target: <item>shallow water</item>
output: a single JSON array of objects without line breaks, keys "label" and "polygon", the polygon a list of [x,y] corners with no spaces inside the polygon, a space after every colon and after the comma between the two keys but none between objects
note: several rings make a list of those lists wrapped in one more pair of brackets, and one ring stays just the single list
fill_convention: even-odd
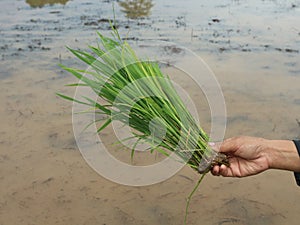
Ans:
[{"label": "shallow water", "polygon": [[[98,175],[86,164],[77,148],[73,135],[71,119],[71,104],[56,97],[54,92],[61,92],[73,95],[74,89],[62,86],[76,80],[58,67],[58,63],[74,66],[81,66],[66,49],[66,45],[75,48],[85,48],[87,44],[95,43],[97,29],[104,34],[110,33],[108,19],[112,19],[112,1],[102,0],[74,1],[49,1],[1,0],[0,5],[0,59],[0,104],[0,224],[173,224],[182,224],[186,199],[199,176],[187,166],[166,182],[144,187],[128,187],[111,182]],[[300,1],[230,1],[166,0],[154,1],[147,18],[128,19],[119,4],[115,4],[117,22],[121,34],[138,45],[144,40],[168,40],[191,49],[203,58],[214,72],[220,83],[225,97],[227,109],[227,124],[226,137],[243,134],[278,139],[300,138],[300,99],[299,95],[300,67],[299,55],[300,51]],[[207,176],[192,201],[188,224],[298,224],[300,207],[297,203],[300,195],[291,172],[269,171],[258,176],[241,179],[235,179]],[[200,91],[192,82],[174,71],[174,79],[187,89],[200,113],[203,126],[208,130],[210,121],[207,106],[203,107]],[[180,54],[179,49],[166,48],[166,54]],[[104,134],[108,143],[113,142],[107,130]],[[127,156],[113,149],[115,155],[120,158]]]}]

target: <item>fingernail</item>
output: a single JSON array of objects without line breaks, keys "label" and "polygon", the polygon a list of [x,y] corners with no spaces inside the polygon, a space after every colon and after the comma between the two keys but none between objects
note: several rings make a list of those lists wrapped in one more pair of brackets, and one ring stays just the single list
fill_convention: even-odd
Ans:
[{"label": "fingernail", "polygon": [[211,146],[211,147],[216,145],[216,143],[212,142],[208,142],[208,145]]}]

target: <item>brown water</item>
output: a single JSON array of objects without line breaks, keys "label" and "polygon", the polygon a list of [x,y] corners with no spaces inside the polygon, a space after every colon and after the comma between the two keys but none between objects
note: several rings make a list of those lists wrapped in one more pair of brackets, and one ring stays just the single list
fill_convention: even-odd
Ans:
[{"label": "brown water", "polygon": [[[95,30],[110,34],[108,20],[112,18],[111,1],[90,0],[86,1],[17,1],[1,0],[0,5],[0,51],[1,55],[0,68],[0,104],[0,224],[104,224],[109,225],[130,224],[182,224],[186,197],[195,185],[199,175],[187,167],[165,182],[145,187],[129,187],[110,182],[97,174],[86,164],[76,146],[72,131],[71,114],[71,104],[56,97],[54,92],[63,92],[72,95],[74,90],[62,86],[75,80],[56,65],[61,62],[67,65],[80,66],[66,50],[65,46],[82,48],[96,40]],[[131,19],[125,17],[124,9],[115,3],[116,16],[121,34],[126,35],[129,29],[128,39],[135,41],[146,39],[170,40],[193,50],[205,59],[215,73],[224,91],[228,114],[226,137],[244,134],[280,139],[300,138],[300,99],[299,95],[300,67],[299,55],[300,47],[300,1],[213,1],[209,2],[196,0],[186,1],[165,1],[155,1],[143,18]],[[278,224],[299,224],[300,192],[293,179],[293,173],[284,171],[269,171],[257,176],[241,179],[235,179],[207,176],[192,201],[188,224]],[[184,85],[196,101],[200,93],[189,80]],[[209,128],[209,119],[205,115],[202,123]],[[198,107],[206,115],[208,110]],[[106,131],[108,143],[110,134]]]}]

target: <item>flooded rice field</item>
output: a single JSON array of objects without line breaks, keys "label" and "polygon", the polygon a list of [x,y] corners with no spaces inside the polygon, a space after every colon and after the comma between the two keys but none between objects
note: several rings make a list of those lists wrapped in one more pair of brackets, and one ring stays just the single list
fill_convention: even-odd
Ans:
[{"label": "flooded rice field", "polygon": [[[183,224],[186,198],[198,180],[199,175],[186,166],[171,178],[161,183],[139,187],[124,186],[110,181],[97,174],[84,160],[77,147],[72,128],[72,103],[57,98],[56,92],[74,95],[74,89],[63,85],[77,81],[71,75],[61,69],[58,64],[78,67],[83,66],[67,51],[66,46],[83,49],[97,41],[96,30],[108,36],[111,32],[109,21],[113,19],[113,2],[115,9],[115,17],[120,34],[136,46],[142,47],[150,41],[164,41],[176,43],[176,47],[167,43],[157,55],[167,55],[170,59],[179,60],[185,53],[184,47],[193,51],[207,63],[219,81],[225,98],[227,111],[227,127],[225,137],[240,135],[250,135],[276,139],[289,139],[300,138],[300,25],[300,0],[279,1],[269,0],[225,0],[213,1],[191,0],[184,1],[174,0],[134,0],[128,1],[90,0],[0,0],[0,104],[0,224],[45,224],[149,225],[160,224]],[[240,179],[223,178],[207,175],[191,202],[188,224],[214,225],[221,224],[265,225],[300,224],[299,206],[300,190],[293,179],[293,173],[284,171],[268,171],[257,176]],[[206,130],[210,127],[209,108],[201,92],[190,79],[182,77],[179,71],[167,68],[168,73],[189,93],[200,113],[200,120]],[[112,154],[130,163],[130,158],[113,146]],[[108,144],[114,141],[109,129],[102,134]]]}]

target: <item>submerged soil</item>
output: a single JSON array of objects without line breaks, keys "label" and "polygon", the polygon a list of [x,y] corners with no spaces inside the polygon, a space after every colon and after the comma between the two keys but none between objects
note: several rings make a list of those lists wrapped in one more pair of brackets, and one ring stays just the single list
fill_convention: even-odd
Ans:
[{"label": "submerged soil", "polygon": [[[83,48],[97,40],[96,30],[106,35],[111,32],[109,22],[112,17],[112,1],[102,0],[74,1],[48,1],[2,0],[0,4],[0,72],[0,204],[0,224],[104,224],[108,225],[131,224],[183,224],[185,201],[200,175],[186,166],[171,178],[161,183],[144,187],[132,187],[120,185],[109,181],[100,176],[87,165],[77,148],[72,129],[71,104],[56,97],[55,91],[73,95],[74,89],[62,85],[74,82],[74,78],[59,68],[58,63],[73,66],[82,67],[64,47]],[[168,40],[191,49],[206,61],[217,77],[224,93],[227,109],[227,124],[226,137],[237,135],[251,135],[277,139],[291,139],[300,137],[300,60],[300,31],[298,23],[300,18],[300,1],[294,1],[201,1],[195,0],[187,1],[156,1],[142,8],[142,13],[131,18],[125,8],[115,2],[116,18],[120,33],[130,41],[137,44],[150,40]],[[269,171],[254,177],[236,179],[207,176],[191,202],[189,224],[261,224],[265,225],[298,224],[300,219],[299,190],[294,181],[293,173],[284,171]],[[192,81],[183,78],[178,71],[167,68],[175,80],[187,90],[200,113],[200,120],[206,130],[210,127],[209,110],[201,92]],[[166,46],[163,53],[170,56],[183,54],[181,48]],[[116,149],[111,150],[115,156],[130,163],[130,157]],[[115,141],[108,129],[103,135],[107,144]]]}]

